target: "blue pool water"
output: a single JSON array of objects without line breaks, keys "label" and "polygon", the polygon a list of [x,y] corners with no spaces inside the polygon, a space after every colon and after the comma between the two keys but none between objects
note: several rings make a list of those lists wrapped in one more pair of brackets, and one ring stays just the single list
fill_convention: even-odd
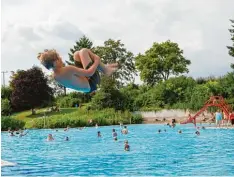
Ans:
[{"label": "blue pool water", "polygon": [[[153,176],[158,175],[162,176],[175,175],[183,176],[196,175],[210,175],[221,176],[234,175],[234,129],[211,129],[201,130],[201,136],[195,136],[193,126],[187,125],[178,125],[173,129],[163,125],[128,125],[129,132],[130,131],[128,135],[121,135],[119,126],[114,126],[94,128],[87,128],[81,131],[77,129],[70,129],[67,133],[61,129],[57,132],[54,130],[29,130],[29,133],[23,137],[9,137],[7,133],[2,133],[2,159],[18,164],[13,167],[2,167],[1,171],[3,176],[12,176],[17,175],[26,176],[44,176],[59,175],[66,176],[70,175],[79,176],[107,176],[111,175],[120,176],[144,176],[148,175]],[[112,128],[116,128],[118,133],[118,141],[114,142],[112,138]],[[124,152],[124,140],[128,140],[131,148],[130,152]],[[46,142],[47,133],[52,133],[55,138],[55,142]],[[101,131],[103,138],[97,138],[97,131]],[[158,129],[167,130],[167,132],[157,133]],[[181,134],[176,133],[180,128],[184,132]],[[65,136],[69,137],[71,141],[64,141]]]}]

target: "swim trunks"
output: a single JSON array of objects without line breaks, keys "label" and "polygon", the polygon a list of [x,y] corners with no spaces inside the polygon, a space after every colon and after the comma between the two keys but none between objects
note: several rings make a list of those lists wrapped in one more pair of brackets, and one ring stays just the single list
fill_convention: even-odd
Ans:
[{"label": "swim trunks", "polygon": [[[90,91],[87,93],[91,93],[96,90],[97,90],[97,85],[101,84],[100,83],[100,76],[98,71],[96,70],[94,74],[90,77],[87,77],[87,78],[89,82],[90,87]],[[75,66],[77,66],[79,68],[83,68],[83,66],[81,62],[75,61]],[[89,63],[87,67],[84,69],[89,69],[93,64],[93,62],[92,62],[90,63]]]}]

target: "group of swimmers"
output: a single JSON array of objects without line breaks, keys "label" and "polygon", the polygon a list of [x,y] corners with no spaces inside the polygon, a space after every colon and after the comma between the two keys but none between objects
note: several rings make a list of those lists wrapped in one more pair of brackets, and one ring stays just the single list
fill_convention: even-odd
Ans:
[{"label": "group of swimmers", "polygon": [[[165,124],[171,128],[174,128],[176,125],[175,119],[172,119],[171,125],[170,123]],[[199,132],[200,127],[196,127],[196,129],[195,134],[199,136],[200,134],[200,130]],[[182,132],[182,130],[178,130],[178,133],[181,134]],[[161,133],[162,132],[160,128],[158,131],[158,133]],[[201,129],[205,129],[204,125],[203,127],[202,125]],[[164,132],[166,132],[166,129],[164,129]]]},{"label": "group of swimmers", "polygon": [[[118,139],[118,135],[115,129],[112,129],[112,136],[114,141],[117,141]],[[130,151],[130,145],[128,144],[128,140],[125,140],[124,143],[124,150],[126,151]],[[123,126],[125,127],[122,129],[121,128],[121,133],[124,134],[128,134],[128,131],[127,126]],[[102,137],[101,133],[99,130],[97,133],[97,137],[100,138]]]},{"label": "group of swimmers", "polygon": [[17,136],[18,135],[20,137],[25,136],[28,132],[29,131],[23,132],[25,131],[20,129],[16,131],[12,130],[9,128],[8,130],[9,136]]},{"label": "group of swimmers", "polygon": [[[114,141],[117,141],[118,139],[118,135],[115,129],[112,129],[112,136]],[[124,150],[126,151],[130,151],[130,145],[128,144],[128,140],[125,140],[124,145]],[[128,131],[127,126],[123,126],[125,127],[121,129],[121,133],[124,134],[128,134]],[[53,141],[55,140],[52,134],[48,134],[47,139],[47,141]],[[97,137],[100,138],[102,137],[101,133],[99,130],[97,133]],[[66,136],[65,139],[65,141],[69,141],[69,137]],[[68,131],[69,129],[69,125],[68,127],[64,129],[64,131]],[[98,128],[98,124],[96,124],[95,127]],[[81,130],[84,128],[78,128]],[[57,129],[56,132],[58,131]]]}]

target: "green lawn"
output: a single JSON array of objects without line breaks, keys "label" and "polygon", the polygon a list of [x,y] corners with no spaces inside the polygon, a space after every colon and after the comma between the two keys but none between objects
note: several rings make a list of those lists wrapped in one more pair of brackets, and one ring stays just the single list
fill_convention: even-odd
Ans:
[{"label": "green lawn", "polygon": [[17,120],[22,120],[26,122],[26,127],[31,127],[31,125],[30,125],[34,119],[42,119],[45,114],[45,111],[48,118],[52,116],[59,115],[68,114],[73,113],[78,111],[78,108],[63,108],[59,111],[61,112],[46,112],[46,110],[49,108],[43,108],[41,109],[36,109],[36,114],[34,115],[32,115],[32,111],[30,110],[25,111],[17,113],[15,113],[11,116],[14,118],[19,119]]},{"label": "green lawn", "polygon": [[116,125],[120,123],[118,122],[121,122],[125,124],[132,123],[141,123],[143,118],[139,115],[134,115],[128,111],[120,112],[122,111],[116,111],[112,108],[108,108],[103,110],[87,110],[85,106],[81,107],[83,108],[63,108],[58,112],[46,112],[47,108],[40,109],[36,109],[36,114],[34,115],[33,116],[31,110],[21,112],[13,114],[12,117],[18,120],[21,120],[25,122],[25,128],[63,128],[68,126],[73,127],[94,126],[88,122],[91,118],[93,120],[93,124],[98,123],[98,125]]}]

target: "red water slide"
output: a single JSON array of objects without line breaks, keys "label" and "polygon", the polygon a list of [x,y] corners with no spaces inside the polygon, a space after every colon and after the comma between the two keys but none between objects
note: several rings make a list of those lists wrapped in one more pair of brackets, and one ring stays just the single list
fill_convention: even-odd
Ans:
[{"label": "red water slide", "polygon": [[228,119],[231,119],[232,116],[230,116],[231,112],[231,108],[230,107],[226,102],[222,96],[212,96],[198,112],[193,116],[189,115],[189,118],[185,121],[181,122],[181,124],[193,123],[196,127],[196,118],[202,113],[209,107],[213,106],[215,107],[219,107],[221,109]]}]

